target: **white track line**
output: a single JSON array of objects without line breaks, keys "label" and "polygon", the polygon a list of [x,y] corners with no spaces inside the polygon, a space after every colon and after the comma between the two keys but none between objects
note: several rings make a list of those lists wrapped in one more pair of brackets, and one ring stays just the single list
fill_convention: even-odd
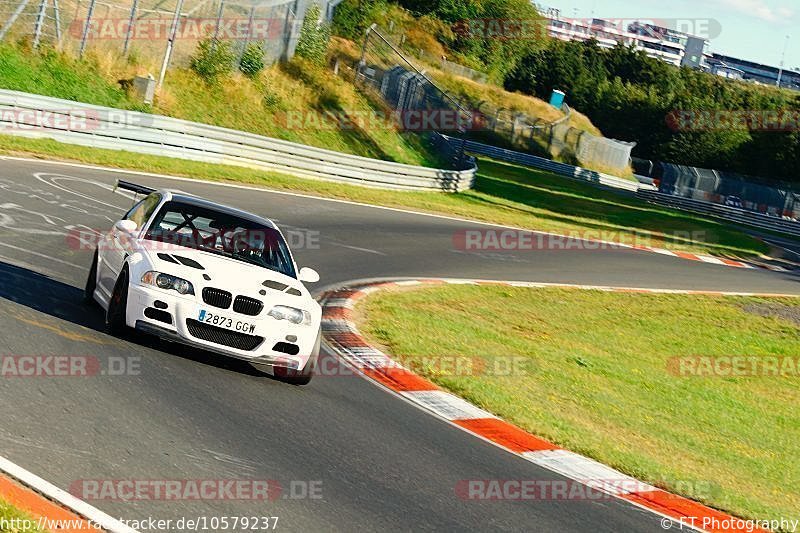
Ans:
[{"label": "white track line", "polygon": [[112,533],[138,533],[138,532],[103,512],[30,472],[0,456],[0,471],[30,487],[54,501],[66,507],[97,524],[105,530]]},{"label": "white track line", "polygon": [[36,252],[31,250],[0,242],[0,246],[6,247],[42,258],[68,266],[82,270],[86,268],[86,267],[78,265],[44,254]]}]

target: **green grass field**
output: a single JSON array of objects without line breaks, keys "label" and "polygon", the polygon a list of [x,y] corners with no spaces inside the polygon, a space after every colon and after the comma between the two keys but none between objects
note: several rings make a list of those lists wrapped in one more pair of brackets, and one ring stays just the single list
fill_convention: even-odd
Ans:
[{"label": "green grass field", "polygon": [[[445,286],[421,289],[383,291],[358,304],[359,329],[368,338],[443,387],[512,422],[563,447],[591,457],[631,475],[737,515],[752,518],[800,518],[800,413],[800,368],[790,376],[732,377],[682,377],[678,358],[697,356],[792,356],[796,362],[800,353],[800,299],[774,299],[609,293],[583,290],[510,288],[493,286]],[[507,368],[496,358],[522,358],[519,372],[460,375],[443,371],[430,361],[455,355],[486,360],[486,368]]]},{"label": "green grass field", "polygon": [[607,240],[724,256],[745,258],[769,252],[767,245],[727,226],[693,215],[651,205],[633,198],[598,189],[588,184],[577,182],[549,173],[486,160],[479,161],[480,170],[474,190],[459,193],[413,192],[381,190],[294,177],[283,174],[230,166],[218,165],[63,144],[53,141],[0,135],[0,153],[23,155],[84,162],[125,169],[146,171],[218,181],[255,184],[276,189],[294,191],[379,205],[403,208],[573,236]]},{"label": "green grass field", "polygon": [[24,520],[33,520],[30,515],[18,509],[4,500],[0,499],[0,532],[5,533],[41,533],[44,531],[36,527],[24,527],[25,523]]}]

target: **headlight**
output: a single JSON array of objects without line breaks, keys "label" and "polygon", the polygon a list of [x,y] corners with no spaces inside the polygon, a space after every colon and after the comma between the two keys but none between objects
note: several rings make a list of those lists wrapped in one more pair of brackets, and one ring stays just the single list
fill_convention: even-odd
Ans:
[{"label": "headlight", "polygon": [[184,295],[189,294],[193,295],[194,293],[193,285],[187,280],[166,274],[153,271],[147,271],[142,277],[141,282],[147,284],[155,286],[161,289],[169,290],[170,289],[174,290]]},{"label": "headlight", "polygon": [[268,315],[278,320],[287,320],[295,324],[309,324],[311,320],[310,313],[306,311],[287,306],[277,305],[272,308],[269,312]]}]

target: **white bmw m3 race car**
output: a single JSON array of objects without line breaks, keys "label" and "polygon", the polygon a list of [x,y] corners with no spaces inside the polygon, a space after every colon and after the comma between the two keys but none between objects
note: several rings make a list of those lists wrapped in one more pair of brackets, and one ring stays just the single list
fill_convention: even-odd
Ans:
[{"label": "white bmw m3 race car", "polygon": [[304,385],[311,381],[320,349],[321,308],[302,283],[319,281],[318,273],[309,268],[298,269],[282,234],[271,220],[178,191],[158,190],[120,181],[117,186],[146,196],[129,210],[98,243],[85,288],[86,302],[97,302],[106,311],[106,324],[112,334],[118,335],[131,330],[154,334],[162,338],[248,361],[258,368],[293,384]]}]

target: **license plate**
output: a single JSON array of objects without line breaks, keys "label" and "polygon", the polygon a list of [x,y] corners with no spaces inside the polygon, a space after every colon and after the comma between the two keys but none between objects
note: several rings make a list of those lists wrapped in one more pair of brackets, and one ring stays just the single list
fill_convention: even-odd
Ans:
[{"label": "license plate", "polygon": [[256,325],[248,322],[234,319],[220,314],[210,312],[202,308],[199,312],[198,320],[203,323],[227,329],[244,333],[251,334],[254,332]]}]

